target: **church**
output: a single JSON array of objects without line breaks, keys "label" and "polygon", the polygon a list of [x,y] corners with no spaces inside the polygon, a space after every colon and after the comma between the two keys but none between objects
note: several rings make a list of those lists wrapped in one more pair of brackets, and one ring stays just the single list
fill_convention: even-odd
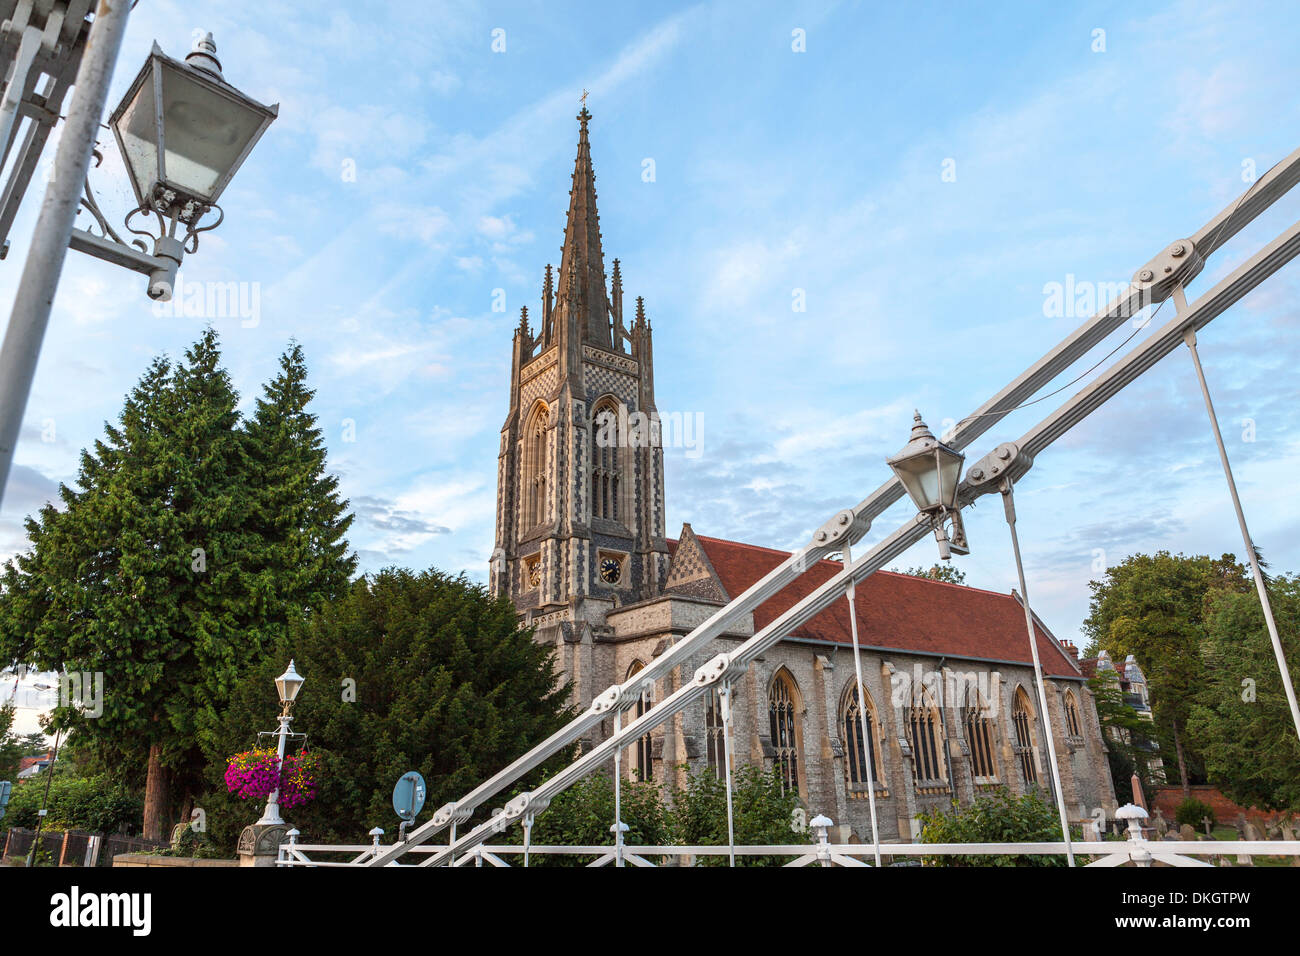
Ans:
[{"label": "church", "polygon": [[[789,556],[785,551],[697,534],[689,523],[667,538],[663,452],[650,423],[656,420],[652,328],[642,296],[628,317],[619,258],[606,275],[589,134],[590,113],[583,106],[559,271],[547,264],[535,329],[525,307],[514,335],[508,412],[501,432],[497,480],[495,548],[490,568],[490,591],[510,598],[538,641],[552,647],[575,704],[585,708],[603,689],[626,680]],[[1076,822],[1116,810],[1103,736],[1077,650],[1036,621],[1049,713],[1040,713],[1019,597],[881,570],[858,585],[856,606],[866,692],[865,709],[858,704],[847,601],[839,601],[756,660],[733,690],[732,749],[735,761],[774,769],[810,811],[831,817],[843,842],[871,841],[868,789],[873,787],[881,840],[910,842],[919,831],[918,814],[972,801],[982,792],[1002,786],[1017,794],[1052,787],[1045,734],[1054,735],[1068,814]],[[723,726],[716,692],[641,738],[623,754],[624,772],[641,779],[680,784],[688,770],[723,770]],[[741,626],[661,680],[653,696],[670,694],[728,643],[740,643],[841,569],[836,561],[822,561],[750,614]],[[654,702],[648,692],[637,713]]]}]

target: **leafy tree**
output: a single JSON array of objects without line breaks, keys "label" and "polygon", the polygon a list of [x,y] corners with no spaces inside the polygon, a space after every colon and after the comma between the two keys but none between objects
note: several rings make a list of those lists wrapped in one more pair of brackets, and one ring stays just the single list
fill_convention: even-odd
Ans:
[{"label": "leafy tree", "polygon": [[1196,749],[1188,739],[1186,729],[1194,693],[1206,677],[1200,647],[1205,634],[1203,615],[1208,593],[1218,590],[1242,591],[1250,587],[1245,570],[1230,553],[1220,557],[1172,555],[1163,550],[1154,555],[1131,555],[1117,566],[1107,569],[1105,580],[1089,582],[1093,592],[1089,615],[1082,627],[1090,640],[1089,655],[1104,647],[1116,661],[1133,654],[1146,675],[1157,732],[1172,744],[1185,797],[1190,796],[1191,775],[1201,765]]},{"label": "leafy tree", "polygon": [[[398,823],[391,805],[392,788],[403,772],[418,770],[429,787],[423,819],[559,729],[571,718],[566,687],[556,679],[551,649],[534,641],[531,630],[521,629],[509,599],[492,599],[481,586],[440,572],[388,569],[355,581],[343,596],[318,608],[305,620],[291,622],[288,637],[274,644],[241,679],[220,726],[225,755],[253,747],[258,732],[274,730],[277,705],[273,682],[292,657],[306,680],[294,706],[294,730],[307,733],[307,746],[321,758],[316,800],[290,811],[295,825],[314,842],[356,842],[375,825],[392,832]],[[232,847],[240,828],[251,821],[250,807],[225,792],[223,759],[209,765],[209,791],[202,801],[214,842]],[[571,755],[564,752],[543,768],[564,765]]]},{"label": "leafy tree", "polygon": [[1154,728],[1151,722],[1126,703],[1117,679],[1102,672],[1088,681],[1096,707],[1102,733],[1106,743],[1107,755],[1116,797],[1121,804],[1133,803],[1132,776],[1137,773],[1144,795],[1152,795],[1159,782],[1152,770],[1151,756],[1157,749],[1153,736]]},{"label": "leafy tree", "polygon": [[[811,842],[811,831],[795,832],[792,827],[792,816],[799,803],[798,795],[793,791],[783,792],[780,776],[776,769],[766,771],[754,765],[744,765],[733,773],[733,824],[736,845],[784,845]],[[688,775],[686,788],[674,790],[672,815],[675,838],[682,845],[719,846],[728,844],[725,782],[712,769],[704,768]],[[737,856],[736,866],[767,866],[784,864],[790,858]],[[700,857],[699,865],[727,865],[729,861],[725,856]]]},{"label": "leafy tree", "polygon": [[919,567],[908,568],[904,573],[913,576],[922,577],[954,584],[964,585],[966,580],[966,573],[950,563],[940,564],[936,564],[927,569]]},{"label": "leafy tree", "polygon": [[[922,825],[920,843],[1060,842],[1063,838],[1057,809],[1037,791],[1015,797],[1003,786],[993,791],[977,797],[973,805],[963,808],[954,803],[950,811],[937,808],[918,815]],[[971,856],[947,855],[924,858],[925,866],[1066,866],[1065,855],[1036,855]],[[1074,839],[1082,836],[1071,828]]]},{"label": "leafy tree", "polygon": [[[241,430],[237,396],[221,363],[216,334],[208,328],[177,365],[157,358],[127,397],[117,425],[105,425],[105,438],[83,452],[76,487],[60,486],[63,509],[47,506],[26,523],[31,549],[6,567],[0,599],[0,657],[50,668],[104,674],[104,712],[96,718],[68,705],[57,710],[50,726],[75,731],[83,747],[122,781],[145,775],[144,836],[162,840],[177,797],[184,815],[214,750],[214,729],[245,669],[263,647],[283,635],[286,622],[338,587],[353,567],[336,549],[346,523],[330,505],[334,487],[321,477],[318,438],[301,406],[311,394],[301,386],[301,355],[292,349],[270,390],[265,418],[285,410],[305,448],[296,448],[261,423],[248,434]],[[297,525],[275,507],[290,492],[308,502]],[[302,573],[276,576],[298,559]]]},{"label": "leafy tree", "polygon": [[[1207,635],[1202,649],[1207,666],[1203,683],[1197,690],[1188,725],[1189,733],[1196,738],[1210,780],[1238,804],[1269,809],[1300,810],[1300,751],[1260,603],[1255,593],[1218,592],[1211,596],[1206,617]],[[1300,684],[1300,575],[1272,577],[1268,592],[1294,685]]]}]

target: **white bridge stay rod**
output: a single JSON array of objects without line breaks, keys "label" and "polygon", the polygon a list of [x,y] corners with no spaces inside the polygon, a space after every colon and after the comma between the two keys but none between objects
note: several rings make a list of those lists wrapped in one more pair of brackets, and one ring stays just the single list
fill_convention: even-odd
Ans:
[{"label": "white bridge stay rod", "polygon": [[[432,819],[409,833],[405,841],[382,849],[366,865],[383,867],[456,821],[466,821],[484,802],[601,723],[614,709],[625,710],[637,699],[641,685],[660,679],[726,631],[737,620],[780,591],[820,559],[862,538],[874,518],[903,496],[901,484],[895,478],[882,485],[850,511],[840,512],[806,545],[632,677],[600,694],[583,714],[460,799],[439,809]],[[957,425],[947,444],[963,449],[1098,344],[1125,321],[1159,298],[1148,289],[1131,284],[1126,293],[1108,304],[1033,365]],[[1300,181],[1300,152],[1298,148],[1190,238],[1198,257],[1203,260]],[[741,651],[777,626],[783,631],[772,643],[828,606],[851,580],[858,582],[903,552],[930,530],[928,522],[905,525],[743,645]],[[1045,447],[1169,351],[1147,357],[1145,344],[1096,380],[1026,436],[1035,449]],[[1184,317],[1185,324],[1205,325],[1297,253],[1285,240],[1293,227],[1216,286]],[[687,701],[669,712],[668,705],[685,692],[693,699],[699,687],[689,683],[570,766],[577,767],[600,753],[606,761],[611,755],[606,745],[619,740],[631,740],[676,713]],[[464,834],[422,866],[441,861],[446,853],[483,842],[482,826]],[[560,793],[567,769],[534,792]],[[972,499],[993,489],[971,490],[964,482],[962,491]],[[806,605],[812,611],[793,624],[787,620]],[[1116,369],[1127,369],[1134,363],[1132,375],[1117,381]],[[506,821],[496,820],[483,824],[497,833]],[[1113,390],[1105,392],[1104,381],[1113,383]]]}]

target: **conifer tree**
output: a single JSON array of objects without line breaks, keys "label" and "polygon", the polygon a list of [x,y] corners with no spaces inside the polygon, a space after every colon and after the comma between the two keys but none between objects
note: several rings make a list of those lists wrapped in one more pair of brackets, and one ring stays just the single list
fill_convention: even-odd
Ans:
[{"label": "conifer tree", "polygon": [[[534,640],[532,629],[522,629],[510,600],[490,597],[482,586],[435,570],[419,572],[390,568],[354,581],[342,596],[290,626],[288,638],[265,655],[262,663],[237,689],[224,720],[230,753],[253,745],[258,731],[273,729],[277,705],[271,682],[291,657],[306,680],[294,706],[294,730],[306,732],[310,749],[321,759],[316,800],[293,810],[292,823],[316,842],[354,841],[374,826],[392,827],[391,788],[403,773],[416,769],[427,779],[428,797],[422,820],[561,728],[573,714],[566,704],[569,688],[556,677],[553,649]],[[212,791],[204,798],[214,841],[231,845],[248,816],[246,806],[224,794],[220,764],[209,767]],[[567,750],[529,777],[527,785],[568,762]]]},{"label": "conifer tree", "polygon": [[262,556],[257,570],[260,610],[279,637],[285,634],[290,619],[300,617],[345,592],[357,562],[344,536],[352,521],[347,502],[338,497],[338,478],[326,471],[326,447],[315,416],[306,409],[315,392],[306,386],[307,371],[301,347],[295,342],[280,358],[280,373],[266,386],[244,431],[254,494],[250,526],[261,538]]},{"label": "conifer tree", "polygon": [[[80,743],[101,764],[133,777],[146,761],[145,836],[161,839],[177,797],[184,809],[203,779],[204,764],[214,750],[212,730],[251,661],[283,633],[286,619],[328,596],[353,569],[342,537],[348,522],[324,468],[324,451],[309,413],[301,353],[294,350],[247,433],[242,431],[237,396],[221,364],[217,335],[209,328],[176,365],[157,358],[128,396],[117,425],[105,425],[105,438],[83,453],[75,488],[60,486],[63,509],[48,506],[27,523],[31,548],[7,567],[0,596],[0,659],[103,675],[103,713],[95,717],[64,706],[56,713],[56,725],[75,729]],[[284,502],[294,493],[303,499],[301,508],[285,517]],[[293,422],[279,442],[276,421],[281,416]]]}]

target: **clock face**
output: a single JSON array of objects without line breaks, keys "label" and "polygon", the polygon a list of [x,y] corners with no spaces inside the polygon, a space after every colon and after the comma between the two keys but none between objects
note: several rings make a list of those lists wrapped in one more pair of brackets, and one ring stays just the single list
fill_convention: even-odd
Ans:
[{"label": "clock face", "polygon": [[607,583],[613,584],[619,581],[621,574],[621,562],[615,558],[608,557],[601,559],[600,570],[600,575],[603,581]]},{"label": "clock face", "polygon": [[528,565],[527,569],[529,584],[532,587],[537,587],[540,583],[541,576],[540,561],[534,561]]}]

